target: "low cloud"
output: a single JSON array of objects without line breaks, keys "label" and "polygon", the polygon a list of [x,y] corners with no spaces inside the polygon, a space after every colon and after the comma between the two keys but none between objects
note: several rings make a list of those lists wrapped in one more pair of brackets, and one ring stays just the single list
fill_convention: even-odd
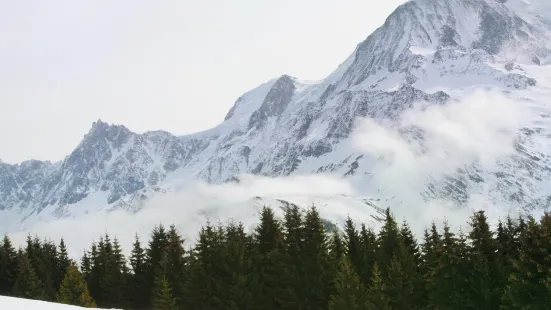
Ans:
[{"label": "low cloud", "polygon": [[[155,195],[146,202],[142,210],[132,215],[123,210],[94,212],[83,216],[33,224],[31,229],[10,234],[17,244],[22,244],[29,233],[47,237],[57,241],[64,236],[72,256],[80,257],[84,249],[101,234],[108,232],[118,238],[125,250],[129,252],[135,233],[146,241],[153,226],[160,223],[165,225],[176,224],[189,244],[195,242],[199,228],[209,220],[213,223],[235,220],[244,222],[250,230],[255,223],[262,204],[276,203],[278,199],[284,199],[306,207],[311,204],[317,204],[324,217],[341,224],[348,215],[374,224],[371,217],[375,210],[354,197],[367,194],[379,199],[379,207],[390,205],[398,220],[407,219],[417,236],[432,221],[439,223],[446,218],[454,228],[465,226],[473,210],[485,209],[492,220],[506,215],[509,211],[492,203],[484,192],[471,194],[466,208],[458,209],[447,199],[424,201],[420,194],[429,179],[438,179],[476,161],[484,169],[492,169],[499,159],[514,154],[518,130],[530,119],[531,114],[520,104],[497,93],[475,92],[459,101],[442,106],[427,106],[420,104],[405,114],[395,127],[385,127],[370,119],[359,120],[352,139],[356,147],[376,162],[372,171],[373,177],[366,183],[358,183],[353,179],[343,179],[336,175],[301,175],[278,178],[243,175],[239,177],[240,182],[215,185],[192,183],[176,191]],[[384,204],[384,198],[392,197],[401,204]],[[412,126],[423,132],[423,138],[411,133]],[[256,195],[264,198],[259,202],[255,200]]]},{"label": "low cloud", "polygon": [[[242,221],[251,230],[258,218],[258,214],[264,203],[275,203],[277,199],[285,199],[306,207],[314,203],[337,197],[358,195],[346,180],[330,175],[310,175],[276,178],[242,175],[239,183],[230,183],[215,185],[203,183],[193,183],[178,191],[155,195],[148,200],[143,209],[134,214],[121,210],[96,212],[76,217],[36,223],[29,228],[22,231],[12,232],[10,234],[16,244],[23,244],[28,234],[49,238],[57,242],[63,236],[72,257],[80,257],[85,249],[102,234],[108,232],[112,237],[117,236],[125,251],[129,251],[136,233],[143,241],[148,240],[149,234],[154,226],[161,223],[166,226],[174,223],[186,239],[189,245],[195,241],[200,228],[209,220],[213,224]],[[319,205],[325,209],[323,214],[339,214],[339,210],[332,209],[333,205]],[[360,215],[360,211],[346,210],[346,205],[337,205],[345,214]],[[255,201],[256,196],[264,197],[260,202]],[[280,215],[282,210],[276,210]]]},{"label": "low cloud", "polygon": [[388,195],[398,195],[402,204],[392,209],[400,217],[404,217],[410,221],[420,221],[422,226],[433,220],[439,222],[446,217],[453,226],[465,225],[473,210],[484,210],[494,220],[509,213],[503,206],[495,206],[488,197],[488,188],[483,188],[477,193],[471,193],[465,208],[458,209],[450,200],[439,199],[426,202],[420,194],[431,180],[439,180],[475,162],[481,170],[495,171],[498,161],[516,154],[515,143],[518,137],[518,131],[531,120],[532,114],[520,100],[513,100],[496,91],[483,91],[479,90],[471,93],[460,100],[443,105],[429,105],[419,104],[405,113],[400,121],[392,127],[384,127],[372,119],[359,119],[353,138],[354,144],[359,150],[380,162],[374,168],[371,186]]}]

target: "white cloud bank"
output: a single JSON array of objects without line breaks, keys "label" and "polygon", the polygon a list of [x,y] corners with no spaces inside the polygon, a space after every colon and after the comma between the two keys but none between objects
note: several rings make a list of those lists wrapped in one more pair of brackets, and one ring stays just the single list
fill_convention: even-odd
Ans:
[{"label": "white cloud bank", "polygon": [[[468,165],[476,162],[482,170],[495,171],[497,162],[516,153],[515,146],[518,131],[531,120],[532,115],[526,105],[519,101],[508,98],[496,91],[487,91],[477,90],[458,101],[443,105],[418,105],[404,114],[400,122],[392,128],[384,127],[371,119],[362,119],[358,121],[356,130],[353,138],[356,146],[365,153],[374,158],[382,158],[383,163],[376,167],[371,185],[376,188],[384,189],[387,195],[398,195],[405,204],[392,210],[398,215],[425,224],[433,220],[439,221],[446,216],[452,224],[465,225],[473,210],[485,210],[491,218],[495,219],[510,212],[493,204],[488,197],[488,187],[479,193],[471,193],[466,209],[455,209],[451,201],[441,200],[434,200],[427,203],[422,200],[420,193],[426,189],[427,181],[440,179]],[[403,131],[410,131],[412,127],[418,128],[423,134],[422,139],[414,134],[402,135]]]}]

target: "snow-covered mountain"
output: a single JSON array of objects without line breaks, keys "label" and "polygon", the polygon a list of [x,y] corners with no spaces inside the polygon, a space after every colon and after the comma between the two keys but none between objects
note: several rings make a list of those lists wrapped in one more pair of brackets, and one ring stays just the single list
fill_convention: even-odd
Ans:
[{"label": "snow-covered mountain", "polygon": [[[206,131],[181,137],[160,131],[137,134],[121,125],[110,125],[98,120],[72,153],[61,162],[55,163],[32,160],[16,165],[0,163],[0,211],[19,221],[46,212],[55,218],[88,212],[101,207],[134,209],[153,192],[163,192],[178,182],[202,180],[212,183],[238,181],[239,174],[246,173],[267,176],[283,176],[300,173],[332,173],[369,183],[384,162],[353,147],[351,135],[357,118],[367,116],[383,126],[392,127],[417,103],[422,102],[425,106],[450,104],[476,88],[496,89],[526,105],[534,113],[532,123],[518,131],[515,155],[502,158],[491,169],[474,162],[442,176],[428,177],[418,195],[426,200],[445,198],[460,206],[473,194],[484,193],[497,203],[525,209],[546,208],[551,200],[551,156],[549,138],[551,134],[551,108],[537,99],[551,94],[551,7],[546,0],[410,0],[396,9],[379,28],[357,46],[353,53],[328,77],[316,82],[305,82],[287,75],[275,78],[242,95],[229,111],[221,125]],[[413,127],[401,133],[422,146],[423,132]],[[388,189],[372,188],[372,192],[387,193]],[[375,199],[390,199],[383,194]]]}]

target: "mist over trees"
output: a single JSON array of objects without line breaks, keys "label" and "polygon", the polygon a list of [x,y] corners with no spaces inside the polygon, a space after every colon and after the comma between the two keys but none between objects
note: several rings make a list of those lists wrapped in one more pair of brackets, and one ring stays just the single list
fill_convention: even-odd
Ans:
[{"label": "mist over trees", "polygon": [[141,240],[136,236],[130,255],[126,258],[116,237],[108,234],[103,235],[87,249],[79,260],[69,259],[63,239],[56,243],[50,240],[29,236],[25,246],[16,249],[7,235],[0,242],[0,295],[42,300],[87,307],[134,309],[330,309],[548,309],[551,304],[551,217],[548,212],[540,218],[505,218],[495,227],[491,227],[483,211],[473,213],[464,231],[452,231],[447,223],[432,223],[419,239],[413,235],[407,222],[398,223],[387,208],[382,228],[377,232],[364,225],[356,226],[350,217],[342,230],[328,230],[315,206],[305,210],[294,207],[286,208],[283,219],[278,219],[270,208],[264,207],[255,230],[248,234],[241,223],[218,224],[206,223],[198,233],[197,243],[187,246],[175,226],[156,225],[148,240]]}]

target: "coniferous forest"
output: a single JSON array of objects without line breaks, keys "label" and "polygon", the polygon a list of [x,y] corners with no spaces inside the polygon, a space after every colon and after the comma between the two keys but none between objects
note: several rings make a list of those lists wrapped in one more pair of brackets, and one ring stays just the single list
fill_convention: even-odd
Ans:
[{"label": "coniferous forest", "polygon": [[85,251],[79,261],[69,259],[63,239],[58,243],[29,236],[26,246],[16,249],[7,235],[0,244],[0,295],[44,300],[87,307],[130,309],[329,309],[333,310],[384,309],[551,309],[551,216],[547,213],[541,218],[508,218],[491,228],[484,212],[476,212],[464,226],[465,231],[452,232],[447,223],[432,224],[420,239],[414,236],[406,222],[398,223],[387,210],[383,226],[377,233],[363,225],[357,228],[351,218],[347,220],[343,231],[327,231],[315,206],[303,212],[298,207],[289,207],[282,220],[278,220],[270,208],[263,209],[257,226],[251,234],[246,233],[242,224],[214,225],[208,223],[202,228],[193,247],[187,246],[174,225],[167,228],[161,225],[154,228],[147,243],[136,237],[130,256],[125,257],[117,239],[106,234]]}]

